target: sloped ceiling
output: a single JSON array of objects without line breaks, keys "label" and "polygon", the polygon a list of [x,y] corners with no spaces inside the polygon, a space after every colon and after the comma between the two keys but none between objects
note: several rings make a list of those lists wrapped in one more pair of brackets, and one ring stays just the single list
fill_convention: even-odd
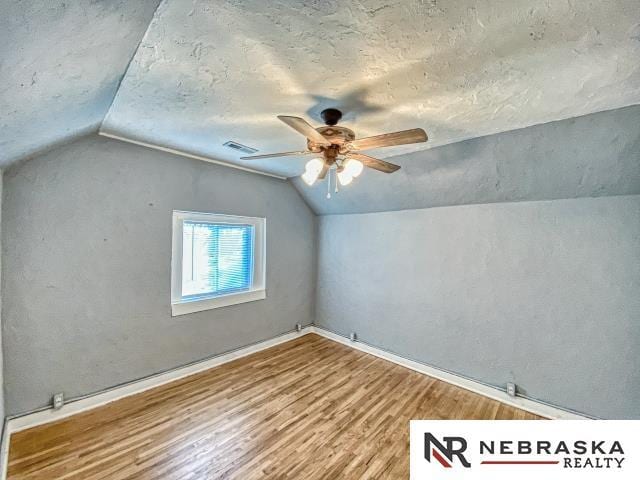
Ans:
[{"label": "sloped ceiling", "polygon": [[97,131],[112,101],[122,77],[157,7],[159,0],[113,1],[80,0],[60,1],[35,1],[3,0],[0,4],[0,168],[48,147],[89,131]]},{"label": "sloped ceiling", "polygon": [[430,143],[371,152],[383,158],[513,129],[640,103],[640,4],[637,0],[552,2],[532,0],[442,2],[434,0],[334,1],[244,1],[164,0],[136,55],[102,127],[105,131],[287,176],[300,175],[304,161],[290,158],[248,162],[238,161],[239,154],[221,145],[227,140],[234,140],[266,152],[303,149],[304,139],[275,119],[277,114],[300,115],[318,124],[318,112],[325,107],[338,107],[346,113],[343,124],[362,136],[422,126],[430,134]]},{"label": "sloped ceiling", "polygon": [[303,149],[304,139],[276,119],[277,114],[300,115],[318,126],[321,109],[334,106],[344,111],[343,125],[352,128],[358,137],[422,126],[430,135],[429,143],[369,151],[380,158],[391,158],[404,168],[391,176],[369,171],[328,203],[324,198],[326,183],[310,189],[294,178],[293,183],[319,213],[360,212],[455,204],[638,193],[638,110],[627,106],[640,104],[640,4],[637,0],[548,2],[539,0],[481,1],[394,0],[238,1],[173,0],[113,1],[80,0],[68,2],[5,0],[0,6],[0,168],[68,139],[97,130],[134,141],[145,142],[288,177],[299,176],[307,159],[292,157],[251,162],[239,160],[239,154],[221,145],[229,139],[257,148],[261,153]]},{"label": "sloped ceiling", "polygon": [[331,199],[326,198],[327,182],[309,187],[298,178],[292,180],[309,205],[319,214],[358,213],[484,203],[545,200],[631,194],[640,194],[640,105],[618,109],[468,140],[402,156],[397,159],[402,165],[402,169],[390,175],[367,169],[349,185],[336,192],[331,188]]}]

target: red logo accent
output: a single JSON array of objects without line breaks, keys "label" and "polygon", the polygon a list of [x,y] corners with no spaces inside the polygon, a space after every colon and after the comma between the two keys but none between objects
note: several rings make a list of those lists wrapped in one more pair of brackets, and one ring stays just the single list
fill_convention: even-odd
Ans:
[{"label": "red logo accent", "polygon": [[448,463],[445,458],[438,453],[435,449],[432,449],[432,454],[433,456],[443,467],[448,468],[452,468],[451,464]]}]

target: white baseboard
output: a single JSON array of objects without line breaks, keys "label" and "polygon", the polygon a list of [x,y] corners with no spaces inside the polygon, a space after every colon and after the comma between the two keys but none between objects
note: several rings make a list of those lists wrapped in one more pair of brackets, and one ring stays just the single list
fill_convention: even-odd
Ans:
[{"label": "white baseboard", "polygon": [[453,374],[419,362],[414,361],[372,346],[356,341],[352,341],[348,338],[334,333],[314,325],[313,332],[324,337],[397,364],[418,372],[435,378],[512,406],[549,419],[576,420],[592,419],[582,415],[522,397],[512,397],[502,390]]},{"label": "white baseboard", "polygon": [[112,402],[186,377],[286,342],[313,332],[313,327],[304,327],[301,332],[291,332],[242,348],[160,374],[155,375],[117,387],[77,400],[71,401],[58,410],[48,409],[9,419],[8,424],[9,434],[47,423],[59,420]]},{"label": "white baseboard", "polygon": [[314,333],[326,338],[413,370],[523,410],[551,419],[589,419],[584,416],[529,399],[521,397],[510,397],[503,391],[400,356],[360,342],[355,341],[316,326],[307,326],[300,332],[292,332],[180,368],[156,375],[77,400],[68,403],[58,410],[49,409],[9,419],[5,422],[0,449],[0,480],[5,480],[6,476],[10,435],[16,432],[65,418],[112,402],[183,378],[286,342],[307,334]]},{"label": "white baseboard", "polygon": [[23,430],[62,419],[106,404],[186,377],[286,342],[307,334],[314,332],[314,328],[310,326],[303,328],[301,332],[291,332],[242,348],[160,374],[155,375],[76,400],[71,401],[58,410],[48,409],[8,419],[4,426],[0,448],[0,480],[6,480],[7,474],[10,434]]}]

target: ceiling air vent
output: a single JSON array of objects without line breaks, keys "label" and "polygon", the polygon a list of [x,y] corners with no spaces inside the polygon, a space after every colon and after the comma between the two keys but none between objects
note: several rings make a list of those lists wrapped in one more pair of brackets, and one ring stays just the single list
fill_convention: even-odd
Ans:
[{"label": "ceiling air vent", "polygon": [[258,151],[258,150],[241,144],[233,141],[228,141],[223,144],[223,145],[231,149],[247,154],[252,154]]}]

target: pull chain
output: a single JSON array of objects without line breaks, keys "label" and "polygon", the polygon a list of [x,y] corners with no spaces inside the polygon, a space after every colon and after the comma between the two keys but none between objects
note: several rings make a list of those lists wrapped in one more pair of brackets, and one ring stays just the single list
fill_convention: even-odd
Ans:
[{"label": "pull chain", "polygon": [[337,170],[337,168],[334,172],[334,177],[335,189],[335,193],[338,193],[339,189],[338,185]]},{"label": "pull chain", "polygon": [[329,199],[331,198],[330,188],[331,180],[331,170],[329,170],[327,177],[327,193],[326,198]]}]

